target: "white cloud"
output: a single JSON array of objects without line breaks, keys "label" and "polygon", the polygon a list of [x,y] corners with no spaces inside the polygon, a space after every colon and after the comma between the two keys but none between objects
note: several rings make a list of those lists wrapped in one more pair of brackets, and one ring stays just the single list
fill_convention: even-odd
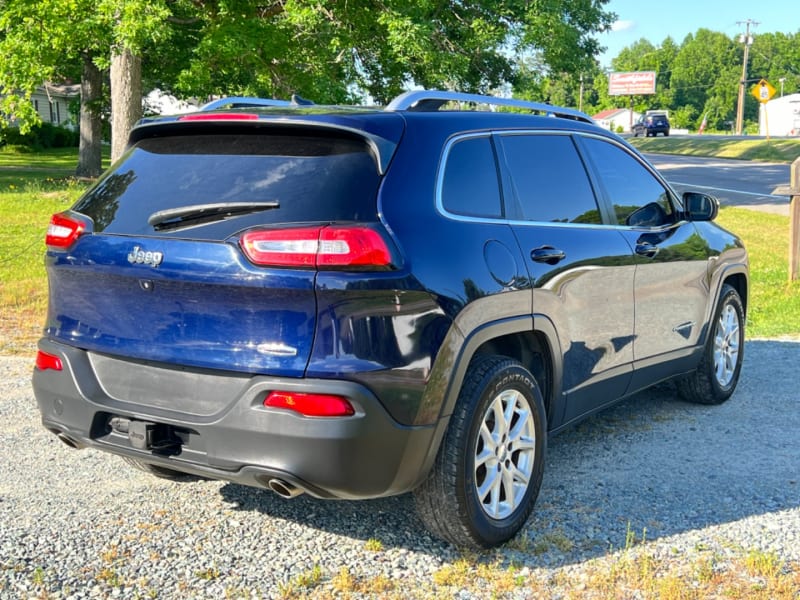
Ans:
[{"label": "white cloud", "polygon": [[628,20],[618,20],[612,24],[611,29],[613,32],[629,30],[635,27],[635,22]]}]

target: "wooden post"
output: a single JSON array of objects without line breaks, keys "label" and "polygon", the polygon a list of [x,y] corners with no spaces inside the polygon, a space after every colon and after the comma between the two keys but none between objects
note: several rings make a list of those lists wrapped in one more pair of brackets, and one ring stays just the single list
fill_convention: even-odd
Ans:
[{"label": "wooden post", "polygon": [[790,229],[789,262],[789,282],[797,280],[800,273],[800,158],[798,158],[791,164],[791,172],[790,183],[791,187],[790,208]]}]

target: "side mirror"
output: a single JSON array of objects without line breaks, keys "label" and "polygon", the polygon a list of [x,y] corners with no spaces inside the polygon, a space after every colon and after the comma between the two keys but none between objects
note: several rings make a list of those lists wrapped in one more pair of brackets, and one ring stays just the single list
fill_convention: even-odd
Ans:
[{"label": "side mirror", "polygon": [[705,194],[697,192],[685,192],[682,196],[685,217],[692,221],[712,221],[717,217],[719,210],[719,202],[715,197]]}]

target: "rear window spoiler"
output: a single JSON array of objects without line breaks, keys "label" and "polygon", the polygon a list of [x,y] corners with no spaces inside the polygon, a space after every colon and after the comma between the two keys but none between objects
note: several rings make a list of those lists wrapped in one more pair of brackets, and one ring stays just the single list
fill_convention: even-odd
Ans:
[{"label": "rear window spoiler", "polygon": [[397,143],[377,135],[352,127],[338,123],[328,121],[290,118],[283,117],[278,119],[260,118],[249,121],[235,120],[225,120],[225,113],[220,113],[220,120],[208,119],[201,121],[188,121],[180,122],[180,114],[166,121],[163,117],[158,117],[151,120],[146,118],[141,120],[131,132],[128,143],[129,146],[149,137],[168,135],[173,133],[184,132],[193,127],[202,128],[225,126],[246,127],[255,127],[260,129],[281,128],[303,128],[338,132],[347,137],[360,139],[365,142],[374,160],[379,174],[384,175],[397,147]]}]

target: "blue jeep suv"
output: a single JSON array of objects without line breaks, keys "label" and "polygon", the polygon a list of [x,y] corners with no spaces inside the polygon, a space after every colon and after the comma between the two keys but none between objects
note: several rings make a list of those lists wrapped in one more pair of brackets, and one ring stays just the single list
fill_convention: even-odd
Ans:
[{"label": "blue jeep suv", "polygon": [[127,152],[71,209],[53,216],[46,236],[49,307],[32,381],[44,426],[73,448],[91,447],[119,455],[138,468],[168,479],[189,474],[270,489],[283,497],[373,498],[413,491],[419,515],[433,533],[459,546],[486,547],[505,542],[525,524],[541,485],[548,436],[644,387],[672,378],[688,401],[721,403],[734,392],[742,362],[748,279],[748,258],[741,241],[712,222],[719,208],[715,198],[690,191],[679,197],[633,148],[577,111],[543,104],[449,92],[415,91],[400,96],[384,108],[312,106],[239,98],[188,115],[145,119],[132,131]]}]

